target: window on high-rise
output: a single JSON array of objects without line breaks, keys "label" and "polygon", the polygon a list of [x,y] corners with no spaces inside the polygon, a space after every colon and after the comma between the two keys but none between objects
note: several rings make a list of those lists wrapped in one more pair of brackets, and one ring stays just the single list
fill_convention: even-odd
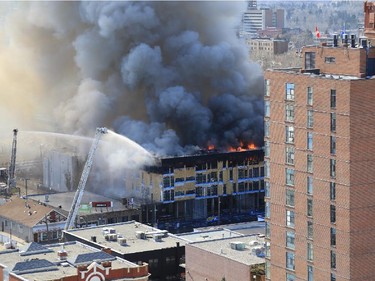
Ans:
[{"label": "window on high-rise", "polygon": [[287,168],[285,169],[286,171],[286,184],[289,185],[293,186],[294,184],[294,169]]},{"label": "window on high-rise", "polygon": [[331,250],[331,260],[330,258],[331,262],[331,267],[332,269],[336,269],[336,252],[333,250]]},{"label": "window on high-rise", "polygon": [[310,265],[307,266],[308,277],[307,281],[312,281],[314,280],[313,275],[313,267]]},{"label": "window on high-rise", "polygon": [[291,189],[287,189],[286,192],[286,205],[292,207],[296,206],[295,205],[295,191]]},{"label": "window on high-rise", "polygon": [[336,130],[336,113],[332,112],[330,115],[330,126],[331,132],[335,132]]},{"label": "window on high-rise", "polygon": [[313,105],[313,88],[311,87],[307,87],[307,105]]},{"label": "window on high-rise", "polygon": [[296,278],[294,274],[290,273],[286,273],[286,281],[296,281]]},{"label": "window on high-rise", "polygon": [[330,96],[330,107],[333,109],[337,108],[336,107],[336,91],[335,89],[331,89]]},{"label": "window on high-rise", "polygon": [[270,117],[270,101],[266,100],[264,106],[265,104],[265,117]]},{"label": "window on high-rise", "polygon": [[331,226],[330,233],[330,245],[334,247],[335,245],[336,247],[336,228],[332,227]]},{"label": "window on high-rise", "polygon": [[266,79],[265,82],[265,96],[270,96],[270,80]]},{"label": "window on high-rise", "polygon": [[312,217],[313,215],[313,200],[310,198],[308,198],[307,201],[307,216],[308,216]]},{"label": "window on high-rise", "polygon": [[313,133],[311,132],[307,132],[307,149],[309,150],[313,150]]},{"label": "window on high-rise", "polygon": [[330,182],[330,200],[334,201],[336,198],[336,183],[334,182]]},{"label": "window on high-rise", "polygon": [[286,247],[292,249],[296,248],[295,247],[295,235],[294,231],[286,231]]},{"label": "window on high-rise", "polygon": [[309,154],[307,156],[307,172],[312,173],[313,171],[313,155]]},{"label": "window on high-rise", "polygon": [[287,83],[286,86],[286,100],[294,100],[295,95],[294,92],[295,88],[294,90],[294,84],[292,83]]},{"label": "window on high-rise", "polygon": [[289,122],[294,122],[294,105],[292,104],[286,104],[285,107],[285,120]]},{"label": "window on high-rise", "polygon": [[330,221],[331,223],[335,223],[336,221],[336,209],[335,205],[330,205]]},{"label": "window on high-rise", "polygon": [[294,127],[292,126],[286,126],[286,142],[289,143],[294,143]]},{"label": "window on high-rise", "polygon": [[295,254],[292,252],[286,252],[286,268],[288,269],[295,270]]},{"label": "window on high-rise", "polygon": [[310,176],[308,176],[307,179],[307,193],[308,195],[312,195],[313,193],[313,178]]},{"label": "window on high-rise", "polygon": [[311,243],[307,243],[307,260],[309,261],[313,261],[313,244]]},{"label": "window on high-rise", "polygon": [[330,174],[331,178],[335,178],[336,176],[336,160],[334,159],[330,159]]},{"label": "window on high-rise", "polygon": [[313,126],[313,112],[312,110],[308,110],[307,113],[307,128],[312,128]]},{"label": "window on high-rise", "polygon": [[309,239],[313,239],[313,222],[311,221],[307,221],[307,238]]},{"label": "window on high-rise", "polygon": [[315,52],[305,52],[305,69],[315,69]]},{"label": "window on high-rise", "polygon": [[294,151],[295,151],[293,146],[288,146],[284,149],[286,149],[286,164],[288,164],[293,165],[294,163]]},{"label": "window on high-rise", "polygon": [[289,228],[290,227],[294,228],[295,224],[295,215],[294,211],[290,210],[287,210],[286,213],[286,224]]},{"label": "window on high-rise", "polygon": [[330,136],[330,153],[334,155],[335,153],[336,155],[336,137],[334,136]]}]

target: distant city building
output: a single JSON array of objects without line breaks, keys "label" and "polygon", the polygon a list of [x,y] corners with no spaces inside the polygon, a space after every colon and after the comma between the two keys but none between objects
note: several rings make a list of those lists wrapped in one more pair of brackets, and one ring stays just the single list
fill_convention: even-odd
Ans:
[{"label": "distant city building", "polygon": [[241,28],[240,35],[246,37],[257,37],[257,30],[263,30],[270,27],[280,28],[280,29],[284,28],[284,22],[285,14],[283,9],[273,10],[266,8],[260,9],[249,9],[243,13],[242,18],[242,23]]},{"label": "distant city building", "polygon": [[151,275],[150,280],[172,280],[179,281],[184,274],[184,270],[180,265],[185,256],[185,247],[186,241],[164,230],[160,230],[134,221],[129,222],[114,224],[104,226],[70,230],[64,232],[64,238],[70,241],[78,241],[86,245],[99,249],[105,248],[107,252],[113,255],[135,263],[143,262],[148,263],[148,268]]},{"label": "distant city building", "polygon": [[269,56],[281,54],[288,52],[288,41],[284,40],[267,38],[255,38],[247,40],[249,47],[250,51],[257,52],[261,54],[267,55]]},{"label": "distant city building", "polygon": [[[76,227],[82,227],[94,225],[101,225],[134,220],[141,221],[141,210],[139,205],[137,206],[126,200],[114,199],[88,191],[85,191],[83,195],[76,219]],[[59,192],[61,193],[56,193],[36,195],[32,195],[28,197],[30,202],[40,202],[57,210],[67,216],[71,208],[75,192]]]},{"label": "distant city building", "polygon": [[66,216],[60,212],[40,202],[25,199],[14,196],[5,201],[0,207],[0,219],[1,231],[5,232],[22,239],[27,242],[38,242],[57,241],[61,236],[61,232],[64,228],[66,219]]},{"label": "distant city building", "polygon": [[259,30],[257,30],[257,37],[264,38],[274,38],[274,39],[282,35],[283,31],[283,29],[282,28],[272,27],[267,27],[267,28]]},{"label": "distant city building", "polygon": [[375,85],[375,48],[369,45],[375,37],[372,31],[375,12],[373,3],[365,2],[366,38],[357,38],[351,35],[333,38],[332,44],[325,42],[319,45],[303,47],[301,54],[303,65],[302,69],[289,69],[269,70],[265,72],[266,85],[265,96],[265,194],[266,240],[270,245],[270,251],[266,256],[266,272],[267,280],[285,280],[289,281],[302,280],[373,280],[375,275],[373,261],[375,257],[374,226],[374,210],[375,194],[373,190],[375,179],[375,167],[370,164],[375,158],[375,148],[373,112],[375,105],[374,93]]},{"label": "distant city building", "polygon": [[[190,243],[185,246],[186,264],[186,281],[203,280],[244,280],[259,281],[264,280],[264,270],[265,254],[267,246],[264,240],[264,236],[252,235],[242,235],[234,237],[229,237],[213,239],[206,239],[203,235],[200,241]],[[209,232],[205,233],[209,238]]]},{"label": "distant city building", "polygon": [[41,280],[46,281],[52,281],[56,280],[65,281],[75,280],[90,281],[123,280],[145,281],[149,280],[148,266],[144,263],[139,265],[111,255],[103,251],[92,248],[78,242],[74,242],[43,245],[33,242],[20,249],[8,250],[0,252],[0,280],[25,281]]},{"label": "distant city building", "polygon": [[61,192],[72,191],[76,189],[80,175],[78,172],[78,161],[77,156],[69,153],[63,153],[55,151],[46,152],[43,156],[43,187],[56,191]]},{"label": "distant city building", "polygon": [[264,210],[264,184],[263,149],[247,149],[242,151],[220,153],[215,151],[206,151],[200,155],[165,158],[160,159],[160,163],[154,166],[146,168],[133,178],[128,178],[126,184],[128,189],[133,189],[141,200],[143,207],[142,221],[154,223],[171,220],[188,221],[210,218],[214,220],[234,218],[236,214],[246,214],[249,218],[251,212]]}]

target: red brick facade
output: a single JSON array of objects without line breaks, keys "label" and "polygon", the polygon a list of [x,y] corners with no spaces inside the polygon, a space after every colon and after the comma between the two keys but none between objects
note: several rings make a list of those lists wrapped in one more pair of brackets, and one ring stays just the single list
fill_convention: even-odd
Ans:
[{"label": "red brick facade", "polygon": [[[375,124],[374,120],[375,98],[375,79],[357,79],[364,76],[366,65],[366,50],[361,48],[308,47],[304,50],[303,55],[307,52],[315,52],[316,69],[320,69],[320,75],[308,73],[281,71],[266,71],[265,77],[269,82],[269,96],[264,97],[270,106],[270,115],[265,117],[265,121],[270,123],[269,137],[265,136],[265,141],[269,142],[270,152],[268,159],[270,166],[269,172],[270,195],[266,200],[270,206],[270,216],[267,220],[270,227],[270,280],[275,281],[285,280],[288,272],[297,280],[308,280],[308,265],[313,269],[313,280],[330,280],[345,281],[374,280],[375,272],[375,242],[373,238],[375,225],[375,167],[372,163],[375,159]],[[295,211],[295,227],[286,227],[286,210]],[[294,83],[294,100],[286,101],[286,83]],[[286,164],[286,146],[294,147],[294,164]],[[294,254],[295,269],[286,270],[286,252]],[[286,122],[286,104],[294,105],[294,121]],[[294,143],[286,144],[286,125],[294,128]],[[295,233],[294,249],[286,246],[286,231]],[[286,186],[286,167],[294,171],[294,185]],[[294,191],[294,207],[286,206],[286,189]],[[313,160],[313,172],[307,172],[307,155],[311,155]],[[313,245],[313,261],[307,261],[308,242]],[[311,195],[307,192],[307,177],[313,178],[313,191]],[[307,235],[307,224],[308,220],[313,223],[313,234],[311,240]],[[313,91],[313,100],[310,106],[307,101],[307,90],[309,86]],[[307,132],[313,133],[312,150],[307,147]],[[313,127],[307,128],[308,111],[312,111],[313,119]],[[336,114],[336,130],[331,131],[331,113]],[[336,175],[332,176],[330,171],[331,159],[336,161]],[[331,108],[331,90],[336,90],[336,105]],[[336,138],[336,152],[331,154],[331,137]],[[307,214],[307,199],[312,201],[312,217]],[[331,205],[336,208],[336,222],[331,222]],[[331,228],[336,230],[335,245],[331,245]],[[331,182],[335,184],[335,199],[331,198],[330,188]],[[332,268],[331,251],[336,254],[336,268]],[[335,63],[327,64],[325,60],[328,56],[337,58]],[[375,51],[370,49],[369,55]],[[356,77],[343,77],[348,75]]]}]

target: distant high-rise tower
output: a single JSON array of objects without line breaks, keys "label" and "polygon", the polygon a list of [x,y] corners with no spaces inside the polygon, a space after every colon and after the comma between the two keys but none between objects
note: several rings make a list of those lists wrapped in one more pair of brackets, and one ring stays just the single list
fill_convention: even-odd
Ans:
[{"label": "distant high-rise tower", "polygon": [[[265,100],[265,163],[266,279],[274,281],[284,280],[288,281],[305,280],[349,281],[374,280],[375,272],[375,241],[374,237],[375,221],[375,165],[375,125],[373,116],[375,105],[375,47],[371,47],[365,38],[358,42],[354,35],[339,44],[336,36],[332,46],[326,45],[305,47],[302,51],[303,69],[268,70],[265,74],[266,83]],[[365,4],[366,11],[366,21],[367,34],[371,34],[374,18],[374,8]]]},{"label": "distant high-rise tower", "polygon": [[248,3],[248,10],[253,10],[257,9],[257,0],[249,0]]}]

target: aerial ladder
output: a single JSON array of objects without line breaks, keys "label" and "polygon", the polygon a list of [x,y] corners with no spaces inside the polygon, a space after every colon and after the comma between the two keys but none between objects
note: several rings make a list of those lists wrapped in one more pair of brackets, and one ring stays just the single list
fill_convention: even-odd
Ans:
[{"label": "aerial ladder", "polygon": [[88,157],[83,170],[72,204],[66,222],[64,230],[68,230],[73,228],[80,204],[84,191],[89,174],[92,166],[93,160],[94,155],[100,140],[101,136],[107,133],[107,128],[97,128],[96,130],[95,137],[89,152]]},{"label": "aerial ladder", "polygon": [[8,171],[8,180],[7,178],[8,191],[9,193],[11,188],[16,186],[15,174],[15,170],[17,143],[17,137],[18,129],[14,129],[13,132],[13,136],[12,147],[10,163]]}]

